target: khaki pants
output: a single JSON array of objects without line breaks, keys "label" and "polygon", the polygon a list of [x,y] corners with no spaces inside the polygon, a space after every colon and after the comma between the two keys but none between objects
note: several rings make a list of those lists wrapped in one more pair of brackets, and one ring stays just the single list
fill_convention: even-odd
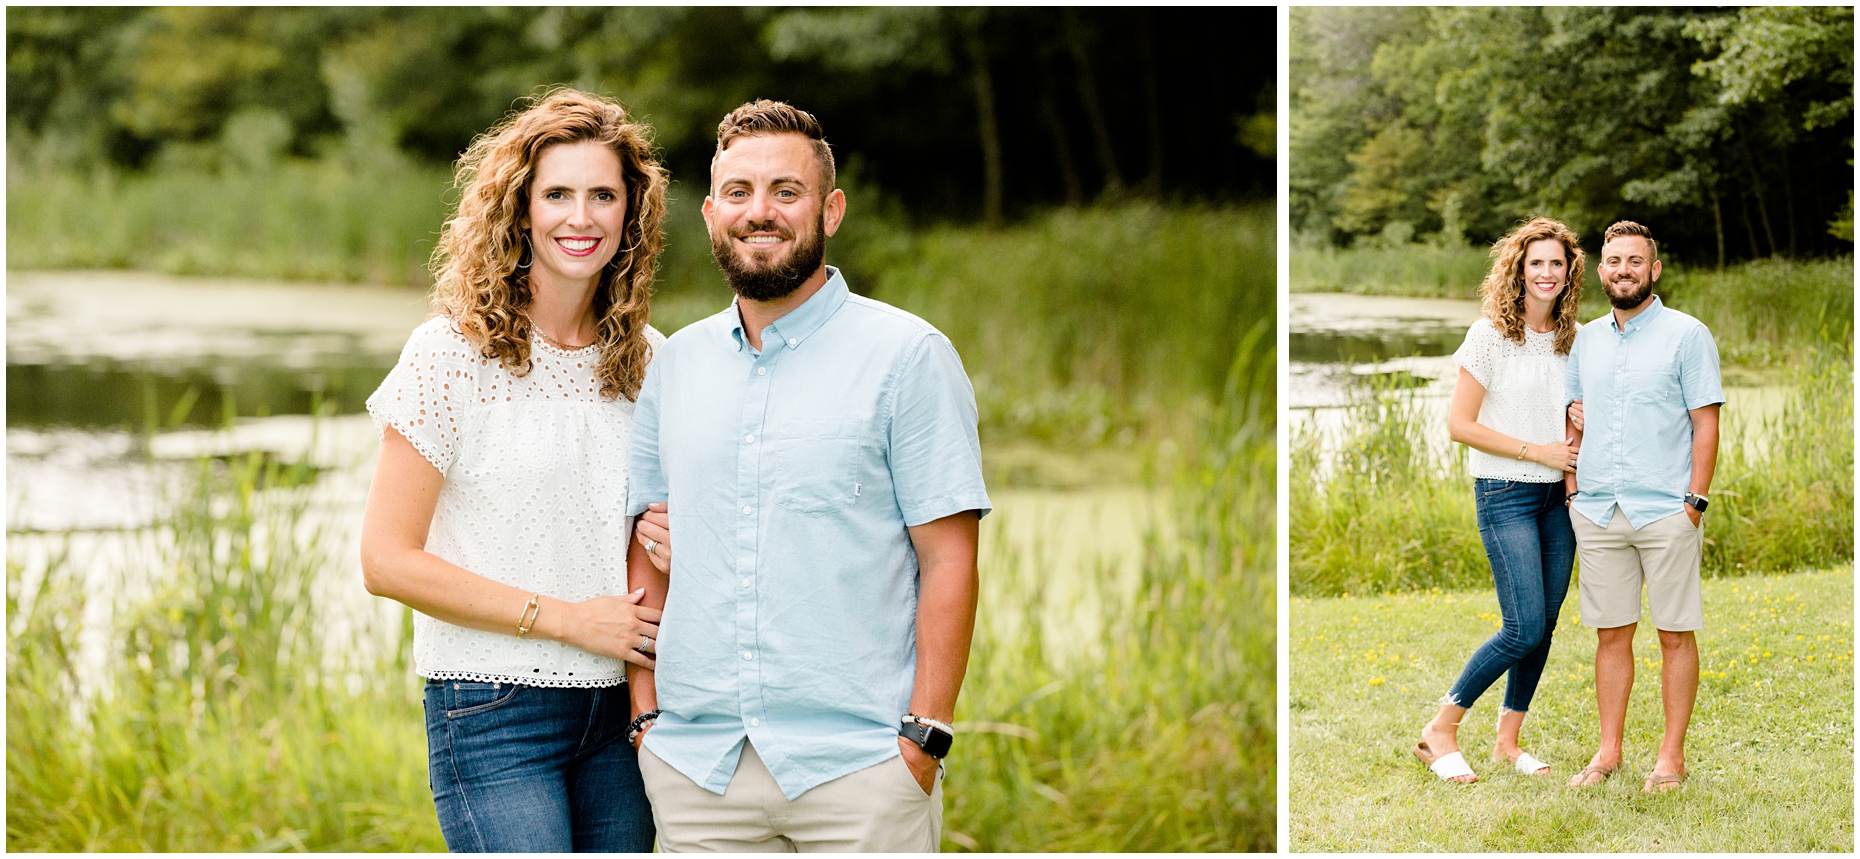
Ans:
[{"label": "khaki pants", "polygon": [[942,817],[941,766],[931,795],[925,795],[901,756],[814,787],[790,802],[751,746],[746,740],[736,770],[722,797],[706,790],[644,748],[639,753],[640,769],[651,803],[661,852],[938,852]]},{"label": "khaki pants", "polygon": [[1580,564],[1579,597],[1582,624],[1598,629],[1616,628],[1639,622],[1641,609],[1641,590],[1644,583],[1650,616],[1656,629],[1672,632],[1694,631],[1704,628],[1700,576],[1703,522],[1694,527],[1685,511],[1647,524],[1636,532],[1619,506],[1613,509],[1609,525],[1605,529],[1573,509],[1568,513],[1577,539]]}]

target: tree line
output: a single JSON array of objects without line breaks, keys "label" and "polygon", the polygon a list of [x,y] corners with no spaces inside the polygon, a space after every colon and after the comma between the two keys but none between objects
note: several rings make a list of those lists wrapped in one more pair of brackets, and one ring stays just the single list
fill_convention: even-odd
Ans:
[{"label": "tree line", "polygon": [[1728,259],[1851,253],[1853,237],[1853,7],[1647,8],[1383,8],[1295,8],[1291,14],[1290,206],[1293,231],[1309,244],[1488,243],[1532,213],[1560,217],[1585,237],[1624,217],[1648,223],[1677,254],[1695,263],[1724,265]]},{"label": "tree line", "polygon": [[159,170],[177,166],[238,168],[284,158],[402,159],[448,164],[481,132],[543,85],[560,83],[615,97],[653,126],[667,165],[688,185],[707,173],[716,123],[727,110],[753,97],[784,99],[820,116],[849,179],[878,187],[921,216],[998,221],[1038,207],[1141,195],[1160,199],[1225,200],[1270,195],[1274,173],[1273,14],[1271,9],[583,8],[38,8],[7,10],[7,135],[13,159],[61,169]]}]

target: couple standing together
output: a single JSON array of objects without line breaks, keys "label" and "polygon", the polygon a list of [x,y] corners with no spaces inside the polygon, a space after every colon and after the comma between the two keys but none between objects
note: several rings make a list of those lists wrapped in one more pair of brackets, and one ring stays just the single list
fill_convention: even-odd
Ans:
[{"label": "couple standing together", "polygon": [[715,258],[737,296],[729,308],[665,338],[646,324],[668,181],[639,125],[612,101],[561,89],[479,137],[459,162],[460,201],[435,254],[437,316],[417,329],[368,407],[384,439],[362,529],[363,572],[369,591],[413,607],[415,665],[425,684],[430,783],[447,847],[460,852],[650,851],[791,851],[936,851],[940,840],[942,767],[976,613],[978,519],[990,510],[982,479],[973,390],[949,341],[920,318],[857,295],[822,257],[847,207],[821,127],[811,115],[776,101],[746,103],[722,119],[703,211]]},{"label": "couple standing together", "polygon": [[1699,660],[1695,631],[1704,627],[1699,574],[1704,513],[1715,466],[1722,392],[1716,346],[1707,328],[1695,318],[1667,307],[1651,291],[1661,272],[1657,244],[1645,226],[1619,221],[1605,232],[1598,271],[1612,311],[1583,327],[1576,319],[1586,259],[1575,235],[1560,222],[1537,217],[1497,242],[1483,288],[1483,311],[1455,356],[1460,368],[1450,408],[1450,436],[1468,447],[1480,531],[1490,562],[1502,616],[1502,628],[1474,653],[1412,751],[1441,779],[1469,783],[1478,779],[1459,750],[1456,729],[1470,707],[1503,674],[1509,674],[1492,757],[1528,775],[1548,776],[1552,768],[1520,748],[1520,730],[1543,672],[1576,555],[1581,555],[1580,610],[1582,624],[1596,628],[1595,685],[1600,728],[1597,753],[1567,784],[1580,788],[1602,783],[1622,764],[1624,723],[1635,672],[1632,641],[1640,615],[1642,585],[1660,644],[1664,734],[1643,791],[1669,790],[1685,781],[1684,740],[1698,688]]}]

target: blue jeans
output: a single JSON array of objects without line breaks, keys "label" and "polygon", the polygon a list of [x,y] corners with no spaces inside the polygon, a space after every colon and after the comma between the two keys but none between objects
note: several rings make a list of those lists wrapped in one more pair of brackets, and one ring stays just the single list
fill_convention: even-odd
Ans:
[{"label": "blue jeans", "polygon": [[1477,520],[1491,566],[1502,617],[1502,628],[1475,652],[1449,694],[1449,702],[1469,709],[1502,673],[1509,673],[1503,708],[1526,713],[1542,675],[1562,604],[1566,596],[1577,545],[1564,502],[1564,482],[1533,483],[1481,478],[1475,481]]},{"label": "blue jeans", "polygon": [[635,752],[624,736],[631,714],[626,685],[595,689],[549,688],[455,680],[427,681],[424,702],[429,747],[429,779],[447,849],[458,852],[650,852],[656,833]]}]

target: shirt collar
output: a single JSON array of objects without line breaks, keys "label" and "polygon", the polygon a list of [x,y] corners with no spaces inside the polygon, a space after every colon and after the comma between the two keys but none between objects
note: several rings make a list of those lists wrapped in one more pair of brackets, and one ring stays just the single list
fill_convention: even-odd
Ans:
[{"label": "shirt collar", "polygon": [[[1663,310],[1663,302],[1656,293],[1648,306],[1628,321],[1626,333],[1632,333],[1645,328]],[[1618,319],[1611,310],[1608,315],[1609,325],[1618,333],[1623,333]]]},{"label": "shirt collar", "polygon": [[[832,266],[825,266],[829,279],[817,292],[801,305],[774,321],[764,330],[763,341],[766,345],[773,339],[787,342],[788,348],[797,348],[844,304],[850,292],[839,270]],[[733,299],[729,312],[735,321],[732,330],[740,351],[748,346],[737,301],[741,299]]]}]

